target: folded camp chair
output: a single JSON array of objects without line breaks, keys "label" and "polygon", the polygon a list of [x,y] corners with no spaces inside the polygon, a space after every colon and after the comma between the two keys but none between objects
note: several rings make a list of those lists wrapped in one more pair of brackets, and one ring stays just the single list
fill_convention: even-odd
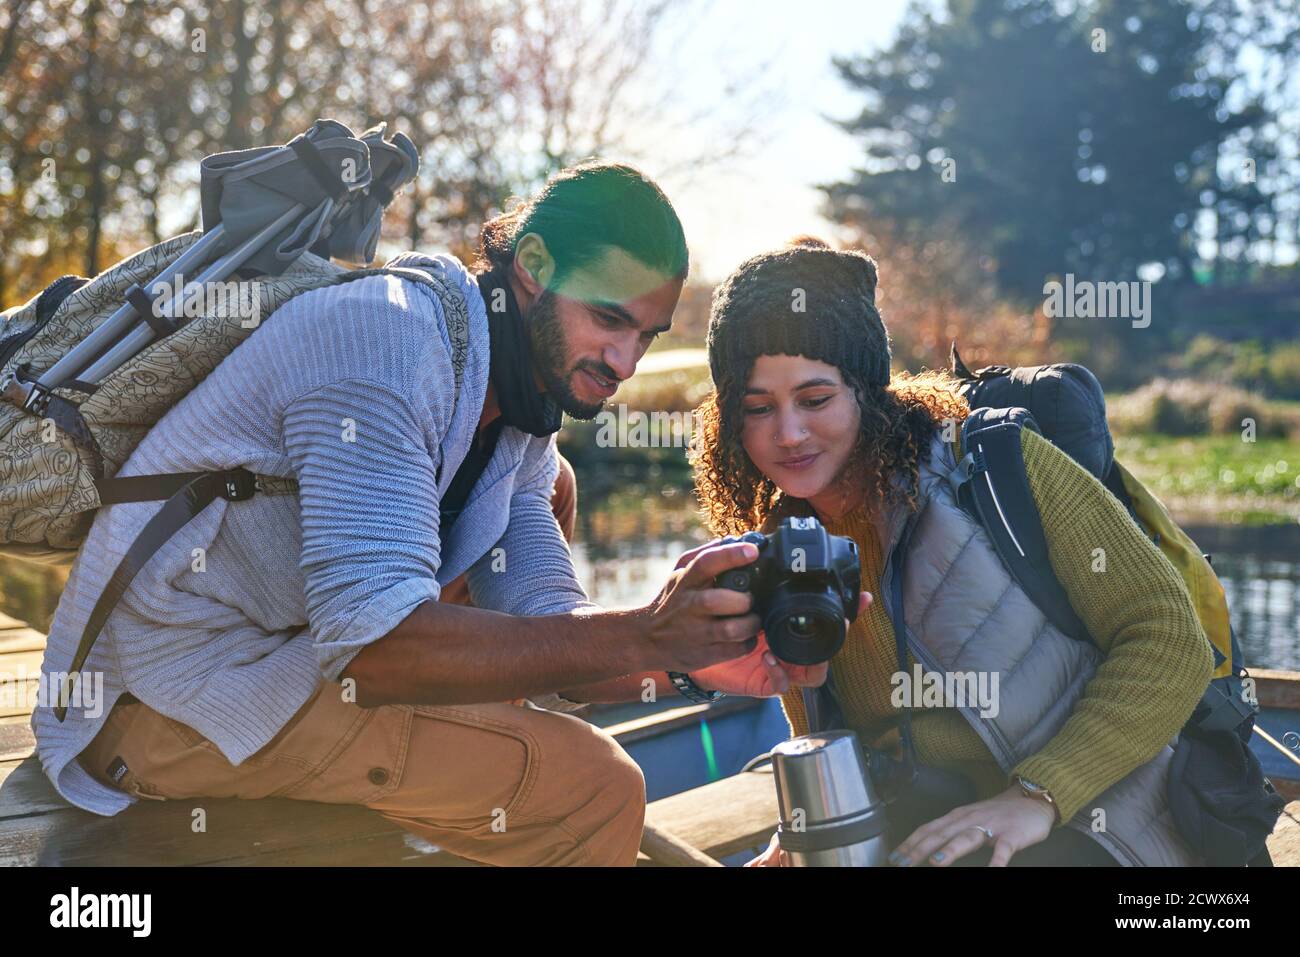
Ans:
[{"label": "folded camp chair", "polygon": [[125,303],[71,351],[33,382],[6,382],[6,388],[23,390],[22,408],[42,415],[54,389],[71,380],[96,384],[152,342],[175,332],[182,325],[181,306],[192,290],[248,270],[249,275],[279,275],[308,250],[324,257],[367,263],[375,256],[383,210],[418,170],[418,154],[410,140],[400,132],[387,142],[383,123],[356,137],[347,126],[332,120],[318,119],[308,131],[284,145],[213,154],[201,162],[201,205],[204,236],[149,282],[127,290]]}]

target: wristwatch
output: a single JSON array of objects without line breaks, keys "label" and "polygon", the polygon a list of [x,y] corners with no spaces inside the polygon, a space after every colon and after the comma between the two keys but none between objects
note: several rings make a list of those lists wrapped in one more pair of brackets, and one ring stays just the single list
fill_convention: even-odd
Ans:
[{"label": "wristwatch", "polygon": [[707,691],[695,683],[688,674],[670,671],[666,673],[670,681],[682,696],[696,703],[710,703],[726,695],[723,691]]},{"label": "wristwatch", "polygon": [[1045,802],[1052,807],[1056,822],[1060,823],[1060,812],[1057,804],[1047,788],[1030,781],[1017,774],[1012,777],[1025,796],[1037,800]]}]

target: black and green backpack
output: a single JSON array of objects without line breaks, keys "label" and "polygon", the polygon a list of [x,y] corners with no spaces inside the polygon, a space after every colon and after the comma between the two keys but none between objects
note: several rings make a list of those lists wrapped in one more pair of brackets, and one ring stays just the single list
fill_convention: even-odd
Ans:
[{"label": "black and green backpack", "polygon": [[1172,813],[1185,841],[1210,864],[1270,866],[1265,843],[1285,805],[1248,746],[1259,707],[1251,692],[1241,648],[1232,629],[1225,592],[1209,560],[1151,492],[1115,459],[1101,384],[1085,366],[1065,363],[1019,368],[992,366],[971,372],[962,361],[953,344],[951,368],[972,411],[961,427],[957,494],[962,507],[981,522],[1011,575],[1060,631],[1081,641],[1090,638],[1052,569],[1040,517],[1030,489],[1021,452],[1020,431],[1025,428],[1036,430],[1099,479],[1179,572],[1214,653],[1216,666],[1203,696],[1180,734],[1167,786]]}]

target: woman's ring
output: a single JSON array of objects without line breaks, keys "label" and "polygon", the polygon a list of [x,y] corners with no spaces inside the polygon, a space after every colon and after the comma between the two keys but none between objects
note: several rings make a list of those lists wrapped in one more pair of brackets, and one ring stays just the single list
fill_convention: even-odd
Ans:
[{"label": "woman's ring", "polygon": [[984,826],[972,825],[967,829],[972,828],[980,831],[984,836],[986,842],[994,840],[996,836],[992,830]]}]

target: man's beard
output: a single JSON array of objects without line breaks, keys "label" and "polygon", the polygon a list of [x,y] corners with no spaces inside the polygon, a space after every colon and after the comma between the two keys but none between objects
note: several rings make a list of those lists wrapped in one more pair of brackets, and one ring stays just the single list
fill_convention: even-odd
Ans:
[{"label": "man's beard", "polygon": [[[570,384],[571,375],[578,370],[565,368],[569,353],[567,340],[557,313],[554,293],[548,290],[542,293],[527,317],[533,359],[546,391],[557,405],[572,418],[580,420],[593,420],[605,406],[605,399],[593,404],[583,402],[575,393]],[[617,377],[604,366],[591,371],[617,382]]]}]

